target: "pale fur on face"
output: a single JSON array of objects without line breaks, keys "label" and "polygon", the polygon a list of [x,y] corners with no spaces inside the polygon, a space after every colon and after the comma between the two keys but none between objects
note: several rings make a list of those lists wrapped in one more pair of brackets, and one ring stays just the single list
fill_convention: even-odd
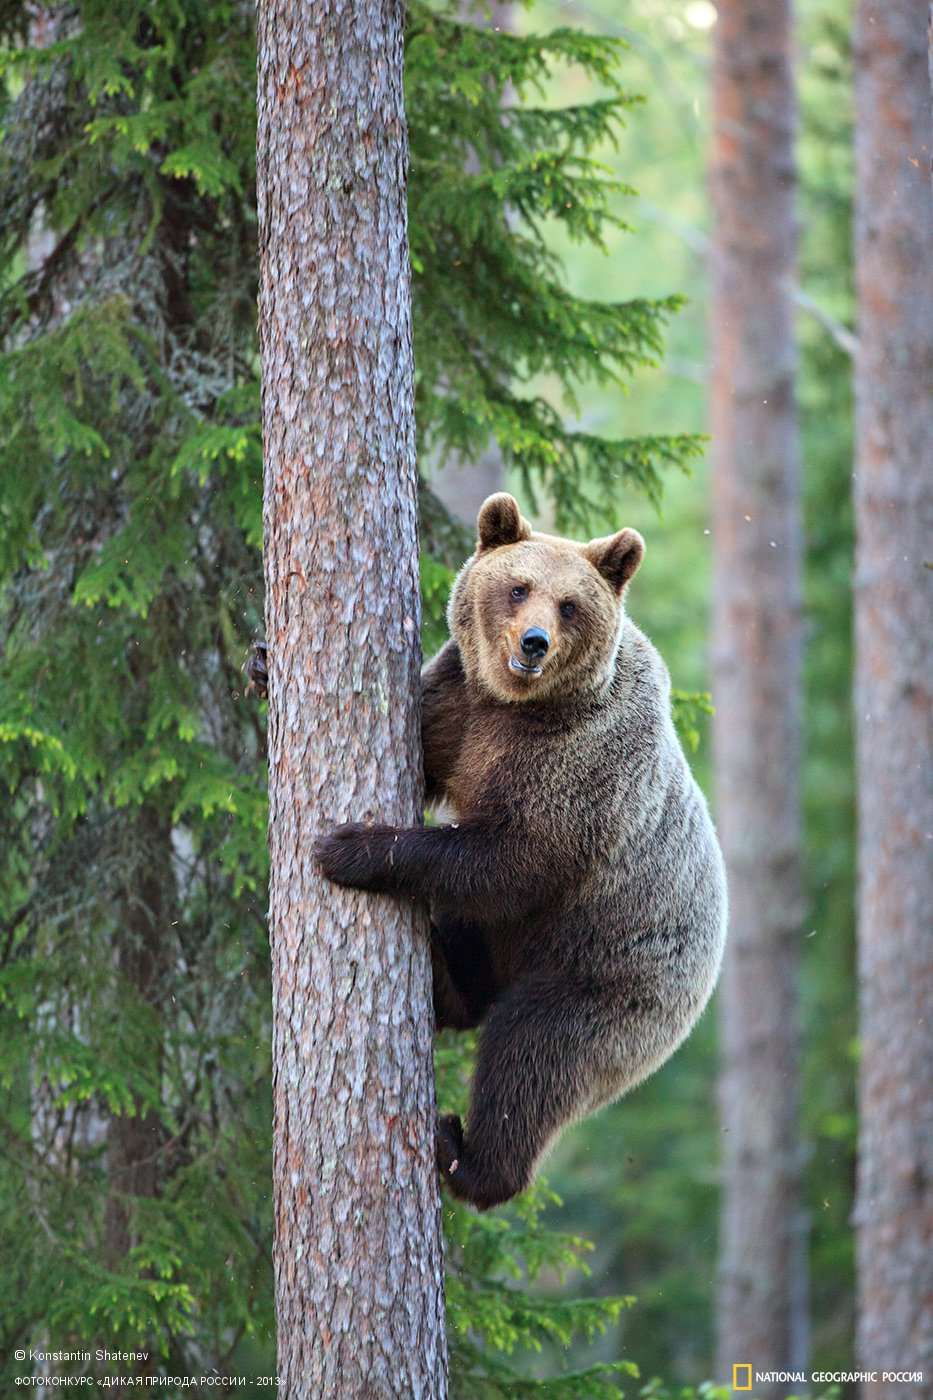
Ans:
[{"label": "pale fur on face", "polygon": [[[480,511],[478,549],[457,576],[448,613],[451,633],[459,647],[466,673],[499,699],[511,703],[558,698],[605,686],[611,676],[624,617],[623,599],[627,585],[640,563],[645,549],[641,536],[631,529],[585,544],[533,532],[511,496],[501,493],[488,499]],[[509,661],[521,658],[520,636],[530,627],[544,628],[551,641],[537,676],[517,672]]]}]

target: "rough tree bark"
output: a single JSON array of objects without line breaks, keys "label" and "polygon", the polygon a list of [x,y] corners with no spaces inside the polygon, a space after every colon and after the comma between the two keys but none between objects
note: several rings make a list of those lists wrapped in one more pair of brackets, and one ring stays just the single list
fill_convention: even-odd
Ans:
[{"label": "rough tree bark", "polygon": [[[731,1382],[733,1362],[751,1362],[756,1370],[785,1370],[806,1365],[808,1314],[798,1138],[798,955],[802,911],[800,770],[802,686],[801,564],[802,542],[792,286],[795,260],[794,163],[795,112],[791,0],[719,0],[713,71],[712,393],[711,398],[714,548],[713,693],[716,711],[713,729],[719,823],[730,885],[730,930],[720,994],[722,1056],[720,1082],[723,1154],[717,1364],[722,1381]],[[776,1387],[756,1387],[756,1395],[779,1393]]]},{"label": "rough tree bark", "polygon": [[858,1245],[858,1361],[864,1370],[926,1371],[924,1382],[876,1384],[866,1391],[881,1400],[929,1395],[933,1349],[933,950],[929,920],[933,904],[933,735],[933,653],[931,649],[933,501],[933,209],[927,168],[930,154],[930,102],[923,7],[914,0],[863,1],[858,5],[855,41],[856,171],[855,253],[859,331],[856,371],[856,728],[859,832],[860,1126],[856,1221]]},{"label": "rough tree bark", "polygon": [[402,92],[403,26],[401,0],[263,0],[259,11],[258,178],[261,265],[260,326],[263,384],[266,625],[270,652],[271,941],[273,961],[275,1252],[280,1394],[288,1400],[365,1397],[443,1397],[446,1393],[441,1218],[434,1154],[435,1117],[429,953],[423,916],[386,899],[338,889],[321,878],[310,856],[315,835],[338,821],[376,817],[405,825],[418,819],[422,798],[419,728],[419,601],[410,296],[406,209],[407,141]]}]

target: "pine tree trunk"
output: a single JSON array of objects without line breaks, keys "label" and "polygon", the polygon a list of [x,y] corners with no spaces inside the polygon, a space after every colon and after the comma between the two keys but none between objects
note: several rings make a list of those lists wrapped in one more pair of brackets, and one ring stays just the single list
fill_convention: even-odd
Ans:
[{"label": "pine tree trunk", "polygon": [[402,93],[403,27],[399,0],[266,0],[260,9],[258,175],[261,264],[260,323],[265,451],[266,628],[270,651],[270,914],[273,970],[275,1251],[280,1393],[285,1400],[415,1397],[442,1400],[446,1390],[441,1219],[434,1155],[433,1027],[428,944],[423,914],[384,898],[340,890],[320,877],[310,854],[315,835],[339,821],[373,818],[411,825],[422,802],[419,726],[419,601],[410,293],[406,212],[407,142]]},{"label": "pine tree trunk", "polygon": [[[107,1267],[115,1271],[125,1264],[127,1252],[138,1242],[132,1227],[133,1200],[157,1195],[162,1126],[159,1114],[137,1103],[133,1113],[105,1113],[95,1100],[73,1103],[63,1110],[54,1107],[59,1087],[41,1079],[35,1086],[32,1103],[34,1140],[50,1149],[47,1160],[58,1172],[77,1175],[79,1160],[89,1161],[106,1140],[107,1189],[103,1214],[103,1251]],[[163,905],[172,901],[171,826],[146,804],[135,819],[131,841],[130,869],[113,939],[113,956],[123,978],[143,1001],[158,1008],[165,966]],[[62,7],[39,7],[30,14],[29,41],[31,48],[46,49],[60,39],[69,19]],[[26,261],[35,271],[41,270],[55,245],[55,236],[40,218],[35,220],[25,249]],[[91,285],[101,274],[101,254],[96,246],[81,251],[79,284]],[[53,282],[54,321],[63,323],[70,313],[71,297],[62,277]],[[80,1033],[81,1007],[72,1007],[70,1031]],[[124,1367],[124,1372],[135,1377],[149,1372],[150,1365]],[[151,1339],[141,1332],[138,1349],[155,1354]],[[42,1008],[49,1032],[56,1015],[52,1008]],[[123,1394],[130,1388],[117,1381],[114,1393]],[[54,1364],[45,1368],[48,1376],[60,1373]]]},{"label": "pine tree trunk", "polygon": [[[505,473],[502,455],[496,442],[492,442],[476,461],[450,460],[434,471],[432,479],[433,490],[452,515],[473,531],[482,502],[489,496],[505,489]],[[478,8],[474,0],[463,0],[459,7],[461,21],[500,31],[514,32],[514,6],[511,0],[501,3],[492,3],[488,12]],[[467,162],[467,173],[476,173],[480,163],[474,159]]]},{"label": "pine tree trunk", "polygon": [[[933,97],[933,0],[930,0],[928,15],[927,34],[928,64],[931,93],[931,97]],[[933,155],[931,155],[928,164],[932,179],[933,177]]]},{"label": "pine tree trunk", "polygon": [[[713,646],[714,751],[720,828],[730,885],[730,934],[720,994],[722,1056],[720,1082],[723,1154],[717,1362],[721,1380],[731,1383],[733,1363],[750,1363],[756,1371],[804,1367],[807,1347],[807,1299],[798,1135],[799,1018],[797,988],[801,915],[801,517],[792,286],[795,260],[794,165],[795,108],[792,55],[792,9],[789,0],[720,0],[714,40],[712,185],[715,218],[712,260],[712,441],[715,561]],[[755,1386],[757,1396],[781,1393],[782,1386]]]},{"label": "pine tree trunk", "polygon": [[[119,974],[142,1004],[152,1008],[161,1021],[164,1014],[169,959],[166,936],[173,917],[175,884],[172,866],[171,821],[149,805],[143,805],[128,835],[131,862],[121,904],[119,923],[114,938],[114,952]],[[125,1266],[127,1253],[142,1241],[134,1214],[135,1202],[160,1195],[160,1150],[166,1137],[160,1114],[136,1099],[133,1113],[112,1113],[107,1130],[107,1194],[105,1199],[103,1240],[106,1265],[115,1272]],[[135,1394],[141,1378],[151,1374],[156,1348],[152,1335],[143,1329],[138,1335],[138,1350],[148,1352],[148,1360],[124,1365],[111,1393],[120,1396]],[[161,1049],[156,1056],[161,1071]]]},{"label": "pine tree trunk", "polygon": [[933,572],[930,567],[933,502],[933,214],[927,166],[930,155],[930,101],[923,8],[913,0],[889,0],[884,6],[862,0],[857,13],[855,53],[856,141],[855,256],[860,347],[856,363],[856,725],[859,835],[860,1123],[857,1210],[859,1312],[857,1354],[861,1369],[924,1372],[924,1382],[875,1384],[866,1393],[903,1400],[930,1394],[933,1351],[933,939],[930,922],[933,905],[933,755],[931,751]]},{"label": "pine tree trunk", "polygon": [[501,453],[494,443],[475,461],[451,461],[438,468],[431,479],[432,488],[440,501],[455,518],[474,532],[480,507],[488,496],[505,489],[505,475]]},{"label": "pine tree trunk", "polygon": [[[165,981],[167,970],[166,927],[171,923],[174,883],[171,856],[171,824],[150,805],[142,806],[129,835],[132,862],[124,892],[114,950],[120,977],[131,987],[141,1003],[153,1006],[159,1015],[166,996]],[[158,1166],[163,1130],[159,1114],[137,1102],[133,1114],[113,1113],[107,1131],[107,1170],[108,1188],[104,1216],[104,1245],[108,1268],[119,1269],[130,1249],[139,1242],[132,1225],[133,1198],[156,1197],[159,1184]]]}]

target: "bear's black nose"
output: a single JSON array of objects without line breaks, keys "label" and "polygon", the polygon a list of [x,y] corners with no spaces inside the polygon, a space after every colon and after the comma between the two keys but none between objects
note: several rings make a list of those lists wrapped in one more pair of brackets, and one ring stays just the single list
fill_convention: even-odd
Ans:
[{"label": "bear's black nose", "polygon": [[549,649],[550,639],[547,631],[539,627],[531,627],[522,634],[520,641],[521,650],[526,657],[536,662],[543,658]]}]

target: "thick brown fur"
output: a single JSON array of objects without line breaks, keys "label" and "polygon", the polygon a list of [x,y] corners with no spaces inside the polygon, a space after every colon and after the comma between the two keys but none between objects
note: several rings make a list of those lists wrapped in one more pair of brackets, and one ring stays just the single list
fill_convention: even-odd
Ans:
[{"label": "thick brown fur", "polygon": [[[480,513],[478,548],[456,579],[449,608],[451,640],[423,672],[423,734],[428,797],[447,805],[449,824],[408,829],[350,823],[321,839],[315,852],[327,876],[344,885],[424,899],[431,905],[435,1011],[438,1027],[483,1027],[466,1128],[453,1115],[440,1120],[438,1162],[452,1192],[483,1210],[507,1200],[527,1187],[543,1154],[565,1124],[615,1099],[659,1067],[684,1039],[700,1014],[717,978],[725,932],[726,894],[722,860],[707,806],[689,771],[671,721],[669,676],[657,652],[623,612],[624,593],[644,554],[643,540],[633,529],[583,545],[533,532],[510,495],[487,499]],[[521,642],[544,632],[547,652],[531,666]]]}]

